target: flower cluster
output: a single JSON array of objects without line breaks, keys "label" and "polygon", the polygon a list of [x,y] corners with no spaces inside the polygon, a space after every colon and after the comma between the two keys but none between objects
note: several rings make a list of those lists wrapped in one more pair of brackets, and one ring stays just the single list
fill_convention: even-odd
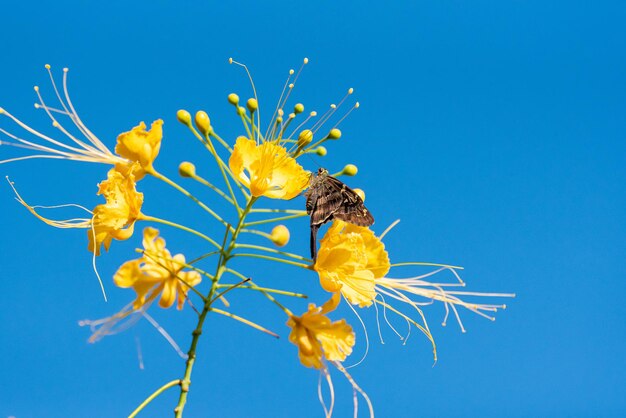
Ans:
[{"label": "flower cluster", "polygon": [[[58,88],[50,68],[46,65],[58,103],[56,107],[48,107],[37,87],[37,108],[45,112],[64,139],[51,138],[32,128],[1,107],[0,114],[28,137],[23,137],[1,127],[0,133],[7,137],[0,145],[13,146],[32,153],[5,159],[1,163],[37,158],[52,158],[104,164],[110,166],[105,179],[98,184],[98,193],[105,201],[91,210],[75,204],[61,205],[81,209],[90,215],[59,220],[44,217],[41,213],[43,206],[28,205],[11,182],[19,202],[41,221],[58,228],[79,228],[87,230],[87,247],[94,257],[101,255],[101,248],[108,250],[114,241],[132,238],[137,222],[144,222],[182,230],[205,245],[198,245],[199,253],[189,262],[182,253],[172,256],[158,230],[151,226],[144,227],[141,257],[124,262],[113,276],[115,286],[133,289],[137,297],[124,308],[107,319],[81,322],[94,330],[90,342],[120,331],[144,316],[178,349],[169,336],[147,312],[155,300],[161,308],[191,306],[198,320],[186,358],[183,377],[160,388],[154,396],[173,385],[181,388],[175,416],[182,417],[190,387],[193,365],[200,354],[195,349],[208,313],[225,316],[271,335],[278,335],[257,323],[233,312],[225,294],[244,289],[259,292],[285,316],[290,342],[296,345],[301,365],[319,370],[333,390],[329,366],[339,371],[364,398],[373,416],[373,405],[342,364],[352,352],[356,342],[356,333],[345,319],[332,319],[343,300],[351,309],[382,306],[421,330],[436,348],[422,306],[437,301],[444,303],[446,313],[453,311],[463,330],[458,308],[462,307],[489,318],[503,304],[480,304],[464,300],[468,296],[514,296],[509,294],[483,294],[453,290],[464,285],[457,272],[461,267],[419,262],[392,263],[382,239],[391,227],[378,236],[371,228],[357,225],[335,218],[326,230],[314,259],[281,249],[289,243],[290,231],[282,222],[308,215],[302,208],[285,209],[281,207],[257,208],[256,203],[268,199],[291,200],[304,193],[313,175],[304,168],[299,158],[307,154],[326,156],[325,143],[343,137],[338,125],[358,106],[358,101],[341,115],[337,113],[353,93],[353,89],[321,115],[314,111],[304,116],[304,105],[296,102],[290,114],[285,109],[303,67],[309,62],[306,58],[299,71],[290,70],[287,82],[269,124],[262,131],[259,100],[252,82],[254,96],[242,106],[238,95],[230,94],[228,98],[243,126],[243,135],[220,136],[206,113],[201,110],[193,116],[183,109],[176,116],[214,160],[221,174],[211,179],[201,177],[192,163],[185,161],[178,166],[180,177],[207,187],[233,209],[229,215],[219,213],[175,181],[160,173],[155,167],[163,136],[163,120],[156,120],[148,130],[144,122],[119,135],[113,152],[88,129],[77,114],[68,94],[67,69],[63,71],[62,89]],[[322,304],[311,303],[302,315],[293,314],[282,299],[307,297],[301,293],[271,288],[271,283],[258,283],[254,272],[240,272],[229,262],[236,257],[252,258],[264,262],[282,263],[302,270],[303,274],[316,274],[323,289],[330,294]],[[138,182],[147,176],[175,189],[185,199],[204,210],[217,229],[198,230],[172,220],[142,213],[145,195],[137,190]],[[389,277],[391,270],[401,267],[430,268],[426,274],[402,278]],[[458,280],[455,284],[428,281],[443,271],[451,271]],[[245,237],[261,236],[275,247],[252,244]],[[348,163],[336,176],[357,174],[357,167]],[[334,398],[328,407],[323,403],[326,417],[332,416]],[[418,318],[404,312],[402,306],[408,307]],[[231,64],[241,66],[249,73],[246,65],[230,60]],[[319,131],[333,121],[324,136]],[[131,416],[143,409],[145,401]]]}]

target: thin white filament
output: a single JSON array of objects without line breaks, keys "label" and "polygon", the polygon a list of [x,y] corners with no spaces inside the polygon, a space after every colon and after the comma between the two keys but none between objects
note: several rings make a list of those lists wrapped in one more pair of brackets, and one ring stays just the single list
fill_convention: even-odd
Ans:
[{"label": "thin white filament", "polygon": [[167,341],[177,353],[180,357],[186,360],[188,357],[180,348],[174,340],[167,332],[164,328],[160,326],[156,320],[149,315],[146,311],[142,311],[142,314],[155,328]]},{"label": "thin white filament", "polygon": [[[376,298],[375,297],[374,303],[374,307],[376,311],[376,321],[377,325],[378,333],[380,340],[381,344],[385,344],[381,331],[380,323],[379,318],[379,310],[376,302]],[[378,297],[378,294],[375,296]]]},{"label": "thin white filament", "polygon": [[382,240],[386,235],[389,232],[398,224],[400,223],[400,219],[397,219],[391,224],[387,227],[379,237],[380,240],[382,241]]},{"label": "thin white filament", "polygon": [[369,339],[367,330],[365,325],[362,319],[350,302],[344,297],[343,297],[346,302],[346,303],[354,313],[358,319],[363,329],[365,336],[366,344],[366,348],[364,353],[361,359],[356,363],[346,367],[347,369],[358,366],[360,364],[364,361],[368,354],[369,348]]},{"label": "thin white filament", "polygon": [[96,240],[95,226],[93,221],[95,218],[95,214],[93,219],[92,217],[91,230],[92,234],[94,249],[93,247],[92,260],[92,265],[100,286],[105,302],[108,302],[106,292],[104,287],[103,282],[98,272],[97,268],[96,259],[96,255],[98,248],[98,244]]}]

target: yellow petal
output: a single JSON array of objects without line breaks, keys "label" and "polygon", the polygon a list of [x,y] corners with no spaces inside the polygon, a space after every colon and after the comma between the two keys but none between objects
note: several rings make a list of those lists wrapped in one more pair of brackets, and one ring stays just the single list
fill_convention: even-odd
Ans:
[{"label": "yellow petal", "polygon": [[308,186],[309,174],[293,158],[289,156],[285,148],[272,142],[267,142],[257,145],[255,141],[244,137],[238,137],[229,161],[230,168],[240,181],[249,188],[252,195],[256,197],[263,196],[279,199],[290,199],[300,194]]},{"label": "yellow petal", "polygon": [[[162,120],[157,120],[152,123],[150,131],[146,131],[146,125],[142,122],[130,131],[120,134],[117,139],[117,144],[115,150],[116,153],[132,162],[139,162],[143,170],[150,169],[159,152],[162,138]],[[142,177],[144,173],[139,173],[138,176]]]}]

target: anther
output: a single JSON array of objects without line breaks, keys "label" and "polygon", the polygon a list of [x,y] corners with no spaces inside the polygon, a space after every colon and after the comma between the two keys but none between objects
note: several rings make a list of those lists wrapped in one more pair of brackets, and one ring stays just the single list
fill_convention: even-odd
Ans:
[{"label": "anther", "polygon": [[51,68],[50,64],[45,64],[44,67],[48,70],[52,69]]}]

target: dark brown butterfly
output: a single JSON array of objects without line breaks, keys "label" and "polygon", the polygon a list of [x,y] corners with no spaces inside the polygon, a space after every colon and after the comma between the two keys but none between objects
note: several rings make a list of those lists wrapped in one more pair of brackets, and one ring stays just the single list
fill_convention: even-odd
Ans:
[{"label": "dark brown butterfly", "polygon": [[306,210],[310,217],[311,239],[310,237],[311,257],[315,263],[317,252],[316,238],[318,229],[324,224],[335,218],[360,226],[371,226],[374,222],[374,218],[364,205],[363,201],[359,195],[339,180],[328,174],[328,170],[320,168],[316,176],[311,178],[309,188],[305,193],[306,201]]}]

